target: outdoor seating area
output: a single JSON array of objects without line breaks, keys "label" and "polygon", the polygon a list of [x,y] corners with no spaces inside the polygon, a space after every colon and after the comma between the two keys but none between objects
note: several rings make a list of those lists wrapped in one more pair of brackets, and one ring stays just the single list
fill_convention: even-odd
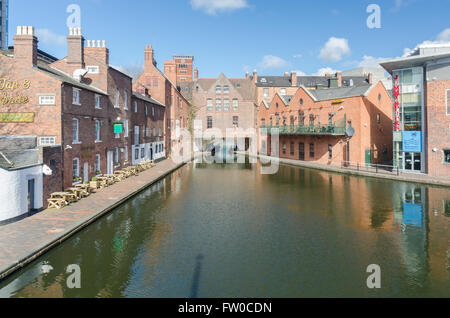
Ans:
[{"label": "outdoor seating area", "polygon": [[47,201],[48,201],[48,209],[53,209],[51,208],[59,209],[63,208],[82,199],[87,197],[93,193],[108,187],[116,183],[137,175],[142,172],[152,168],[156,165],[154,161],[145,161],[134,166],[130,166],[120,170],[114,171],[114,174],[107,174],[95,177],[91,181],[87,183],[75,185],[67,189],[63,192],[52,193]]}]

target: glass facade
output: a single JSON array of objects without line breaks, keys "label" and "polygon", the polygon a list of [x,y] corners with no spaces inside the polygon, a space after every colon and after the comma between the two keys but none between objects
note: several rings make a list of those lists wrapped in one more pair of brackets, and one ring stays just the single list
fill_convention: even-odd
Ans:
[{"label": "glass facade", "polygon": [[2,49],[7,50],[8,46],[8,9],[9,5],[8,0],[0,0],[0,49]]},{"label": "glass facade", "polygon": [[[401,170],[413,172],[423,172],[424,168],[424,163],[423,134],[424,128],[423,113],[424,109],[423,105],[424,101],[423,94],[423,90],[424,76],[422,67],[417,67],[393,71],[394,87],[398,84],[399,92],[398,98],[399,114],[398,119],[396,119],[396,111],[394,105],[394,166]],[[395,131],[396,123],[397,120],[399,130]],[[396,79],[398,76],[398,83]]]}]

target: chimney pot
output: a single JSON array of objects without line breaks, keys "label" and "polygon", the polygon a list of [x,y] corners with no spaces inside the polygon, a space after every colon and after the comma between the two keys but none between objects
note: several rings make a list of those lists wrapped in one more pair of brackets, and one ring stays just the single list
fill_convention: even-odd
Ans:
[{"label": "chimney pot", "polygon": [[293,86],[297,86],[297,73],[296,71],[292,71],[291,74],[291,85]]}]

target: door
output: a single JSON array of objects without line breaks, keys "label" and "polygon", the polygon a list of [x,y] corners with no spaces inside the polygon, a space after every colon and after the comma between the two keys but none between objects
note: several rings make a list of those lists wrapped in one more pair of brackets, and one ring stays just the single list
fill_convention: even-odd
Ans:
[{"label": "door", "polygon": [[299,143],[299,160],[304,161],[305,159],[305,144],[303,143]]},{"label": "door", "polygon": [[28,212],[30,212],[34,210],[35,209],[34,205],[35,191],[35,179],[30,179],[32,180],[28,180],[28,193],[27,197],[28,205]]},{"label": "door", "polygon": [[107,154],[107,174],[113,174],[113,170],[114,168],[113,163],[113,159],[114,155],[113,151],[108,151]]},{"label": "door", "polygon": [[86,163],[84,163],[83,172],[83,178],[84,182],[88,182],[90,181],[89,178],[89,165],[86,161]]},{"label": "door", "polygon": [[151,161],[154,160],[153,157],[153,144],[150,148],[150,159]]},{"label": "door", "polygon": [[366,150],[365,153],[365,161],[366,165],[370,165],[371,163],[371,150]]}]

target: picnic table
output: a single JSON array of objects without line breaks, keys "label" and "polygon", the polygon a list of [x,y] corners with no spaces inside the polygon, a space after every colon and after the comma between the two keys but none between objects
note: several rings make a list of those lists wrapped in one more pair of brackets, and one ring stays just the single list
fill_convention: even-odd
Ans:
[{"label": "picnic table", "polygon": [[82,198],[82,194],[83,190],[79,188],[75,187],[70,188],[66,189],[67,194],[68,193],[71,193],[75,195],[77,201],[81,199]]},{"label": "picnic table", "polygon": [[138,170],[136,166],[131,166],[124,169],[124,170],[129,172],[130,175],[138,175]]},{"label": "picnic table", "polygon": [[101,181],[100,182],[100,188],[102,189],[108,186],[109,186],[110,182],[109,184],[110,180],[109,182],[110,179],[106,177],[102,176],[101,177],[97,177],[97,180]]},{"label": "picnic table", "polygon": [[127,178],[127,172],[123,171],[115,171],[114,174],[114,178],[115,176],[116,180],[121,181]]},{"label": "picnic table", "polygon": [[116,176],[112,174],[107,174],[103,176],[106,178],[107,178],[109,186],[110,185],[111,185],[115,183],[117,181],[118,181]]},{"label": "picnic table", "polygon": [[80,189],[81,191],[81,193],[82,197],[86,197],[90,195],[90,188],[89,184],[79,184],[81,185],[76,185],[75,187]]}]

